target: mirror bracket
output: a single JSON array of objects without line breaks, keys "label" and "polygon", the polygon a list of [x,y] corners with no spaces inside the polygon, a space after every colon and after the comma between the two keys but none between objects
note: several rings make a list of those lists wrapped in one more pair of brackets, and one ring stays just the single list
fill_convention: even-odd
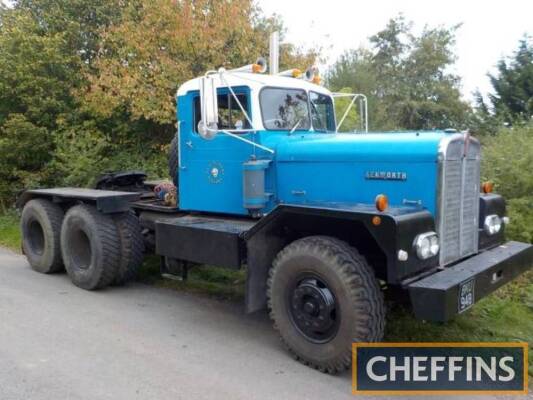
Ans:
[{"label": "mirror bracket", "polygon": [[201,118],[198,125],[198,132],[201,137],[208,140],[214,138],[218,129],[218,106],[216,84],[212,73],[207,72],[200,80],[200,98]]}]

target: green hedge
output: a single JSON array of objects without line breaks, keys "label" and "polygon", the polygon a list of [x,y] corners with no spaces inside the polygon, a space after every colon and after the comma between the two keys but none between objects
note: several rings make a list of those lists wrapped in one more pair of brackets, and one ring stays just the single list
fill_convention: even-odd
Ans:
[{"label": "green hedge", "polygon": [[482,138],[482,180],[495,182],[495,192],[501,194],[507,200],[507,208],[511,223],[506,231],[509,239],[529,242],[533,242],[533,123],[525,126],[503,129],[495,135]]}]

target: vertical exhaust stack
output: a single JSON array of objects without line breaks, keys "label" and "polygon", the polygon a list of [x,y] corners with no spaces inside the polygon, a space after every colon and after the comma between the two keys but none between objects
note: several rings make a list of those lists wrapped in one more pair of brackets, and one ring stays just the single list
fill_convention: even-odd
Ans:
[{"label": "vertical exhaust stack", "polygon": [[269,62],[270,66],[270,74],[274,75],[278,74],[279,70],[279,31],[273,31],[270,36],[270,58]]}]

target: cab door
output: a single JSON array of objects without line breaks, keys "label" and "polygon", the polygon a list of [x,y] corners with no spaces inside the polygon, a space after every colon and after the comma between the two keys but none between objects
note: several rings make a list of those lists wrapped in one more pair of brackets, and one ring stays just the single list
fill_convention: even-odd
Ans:
[{"label": "cab door", "polygon": [[[208,141],[198,134],[197,129],[200,118],[200,95],[198,91],[192,91],[178,98],[178,113],[180,136],[179,205],[182,210],[214,212],[247,215],[248,211],[243,207],[243,163],[249,160],[254,151],[253,146],[220,132]],[[250,127],[241,109],[227,88],[217,89],[218,110],[219,118],[218,127],[225,130],[246,129]],[[232,88],[243,107],[252,119],[251,110],[250,91],[247,86]],[[253,140],[254,133],[241,133],[246,139]]]}]

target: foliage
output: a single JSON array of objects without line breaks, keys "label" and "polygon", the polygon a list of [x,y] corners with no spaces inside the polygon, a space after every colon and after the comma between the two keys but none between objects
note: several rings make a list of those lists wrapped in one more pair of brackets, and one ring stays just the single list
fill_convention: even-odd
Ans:
[{"label": "foliage", "polygon": [[497,134],[483,139],[482,180],[489,180],[495,183],[495,191],[501,194],[506,200],[511,223],[507,230],[507,236],[512,239],[529,242],[533,242],[533,178],[531,174],[531,165],[533,165],[533,123],[519,127],[503,128]]},{"label": "foliage", "polygon": [[19,226],[19,217],[14,210],[10,209],[4,209],[0,214],[0,246],[4,246],[15,251],[19,251],[21,247],[21,236]]},{"label": "foliage", "polygon": [[494,93],[489,95],[488,103],[478,91],[476,95],[476,114],[473,123],[476,130],[482,133],[495,133],[502,125],[519,125],[527,123],[533,119],[533,42],[530,36],[525,35],[519,43],[517,51],[510,58],[502,58],[497,65],[497,74],[489,76]]},{"label": "foliage", "polygon": [[[0,144],[2,151],[0,159],[0,201],[11,203],[16,192],[24,187],[46,185],[90,185],[105,169],[142,168],[155,177],[165,176],[166,150],[174,133],[176,121],[174,95],[179,84],[208,70],[220,66],[233,67],[251,63],[259,56],[267,53],[269,33],[274,29],[284,31],[281,19],[277,16],[265,17],[251,0],[211,1],[123,0],[15,0],[10,8],[0,7]],[[289,42],[281,46],[281,67],[306,67],[314,62],[317,53],[302,51]]]},{"label": "foliage", "polygon": [[95,125],[93,121],[87,121],[76,127],[58,132],[55,156],[49,167],[52,174],[57,177],[61,177],[61,183],[70,186],[92,186],[100,175],[107,171],[130,170],[144,170],[149,176],[158,177],[166,176],[167,171],[166,147],[155,144],[147,145],[140,143],[138,147],[132,142],[116,142],[111,139],[114,133],[106,134]]},{"label": "foliage", "polygon": [[57,115],[70,109],[72,105],[71,88],[79,77],[75,76],[75,58],[65,53],[64,42],[65,38],[63,33],[45,34],[40,24],[21,10],[1,10],[0,41],[0,69],[2,73],[0,77],[0,125],[4,124],[10,113],[22,113],[31,122],[52,131],[56,126],[55,120]]},{"label": "foliage", "polygon": [[[148,2],[132,2],[123,9],[122,22],[113,26],[102,35],[101,49],[94,64],[98,73],[89,75],[90,89],[84,96],[90,108],[103,115],[108,116],[119,107],[131,112],[133,120],[141,118],[170,127],[175,123],[174,98],[178,84],[221,66],[232,68],[253,62],[257,57],[265,54],[268,43],[268,34],[272,26],[281,26],[277,19],[261,19],[250,0],[236,0],[229,2],[214,2],[209,0],[180,2],[164,0],[155,0]],[[300,55],[293,52],[294,48],[285,48],[285,54],[292,53],[292,57],[300,61]]]},{"label": "foliage", "polygon": [[528,243],[533,243],[533,196],[516,199],[511,199],[507,201],[507,212],[511,222],[506,229],[506,234],[507,238]]},{"label": "foliage", "polygon": [[533,180],[531,174],[531,165],[533,165],[533,125],[517,128],[501,129],[497,135],[482,139],[483,148],[482,171],[482,179],[493,181],[498,192],[508,199],[532,196],[533,192]]},{"label": "foliage", "polygon": [[460,98],[460,78],[448,71],[455,61],[455,56],[452,49],[455,42],[455,32],[459,26],[447,28],[440,27],[434,28],[425,27],[420,35],[416,36],[412,31],[412,25],[401,16],[390,20],[385,29],[370,37],[371,49],[362,48],[348,51],[340,57],[328,73],[328,82],[333,89],[350,87],[352,91],[366,94],[369,98],[370,122],[371,129],[407,129],[464,128],[468,120],[469,106]]},{"label": "foliage", "polygon": [[488,95],[494,108],[495,113],[504,116],[507,123],[512,123],[514,119],[523,119],[527,121],[533,118],[533,41],[529,37],[525,37],[519,42],[519,47],[509,62],[504,59],[500,60],[497,66],[498,70],[498,75],[490,75],[490,80],[496,94]]},{"label": "foliage", "polygon": [[48,165],[54,159],[58,132],[62,129],[61,121],[79,114],[79,101],[72,93],[85,84],[82,71],[90,67],[92,54],[96,51],[96,34],[113,14],[110,1],[96,0],[83,1],[58,0],[53,2],[42,0],[22,0],[14,2],[13,7],[0,9],[0,78],[0,139],[1,155],[0,159],[1,173],[0,202],[10,202],[21,188],[61,182],[61,177],[54,176]]},{"label": "foliage", "polygon": [[[361,125],[361,117],[359,108],[362,104],[360,99],[356,100],[350,110],[348,108],[353,100],[351,97],[337,97],[334,102],[335,113],[338,125],[340,123],[344,115],[347,115],[339,128],[339,132],[348,132],[363,131],[364,129]],[[350,93],[352,92],[350,88],[342,88],[338,93]]]},{"label": "foliage", "polygon": [[48,137],[48,132],[46,128],[37,126],[27,120],[23,114],[15,113],[11,113],[0,127],[0,168],[0,202],[3,208],[6,206],[2,200],[8,198],[25,186],[32,186],[32,182],[36,179],[43,178],[45,172],[41,169],[50,159],[49,152],[51,148],[51,144]]},{"label": "foliage", "polygon": [[56,127],[56,119],[58,115],[70,109],[72,101],[69,91],[74,77],[72,71],[73,58],[63,54],[64,38],[62,33],[44,36],[43,29],[36,21],[20,10],[11,10],[1,9],[0,14],[1,21],[0,30],[0,71],[0,145],[2,149],[0,163],[2,167],[0,174],[2,185],[0,198],[12,197],[14,191],[27,183],[20,175],[40,174],[50,157],[51,145],[53,141],[52,132]]},{"label": "foliage", "polygon": [[122,1],[118,0],[28,0],[19,0],[15,2],[15,7],[28,15],[39,24],[45,35],[63,34],[66,49],[79,57],[80,67],[90,67],[99,50],[101,30],[120,19],[120,14]]},{"label": "foliage", "polygon": [[518,341],[530,343],[529,368],[529,375],[533,377],[533,355],[531,351],[533,340],[533,273],[529,272],[483,299],[469,311],[444,324],[415,320],[410,311],[397,304],[390,304],[389,311],[387,318],[385,340],[392,342],[460,342],[468,341],[475,342],[513,342]]}]

